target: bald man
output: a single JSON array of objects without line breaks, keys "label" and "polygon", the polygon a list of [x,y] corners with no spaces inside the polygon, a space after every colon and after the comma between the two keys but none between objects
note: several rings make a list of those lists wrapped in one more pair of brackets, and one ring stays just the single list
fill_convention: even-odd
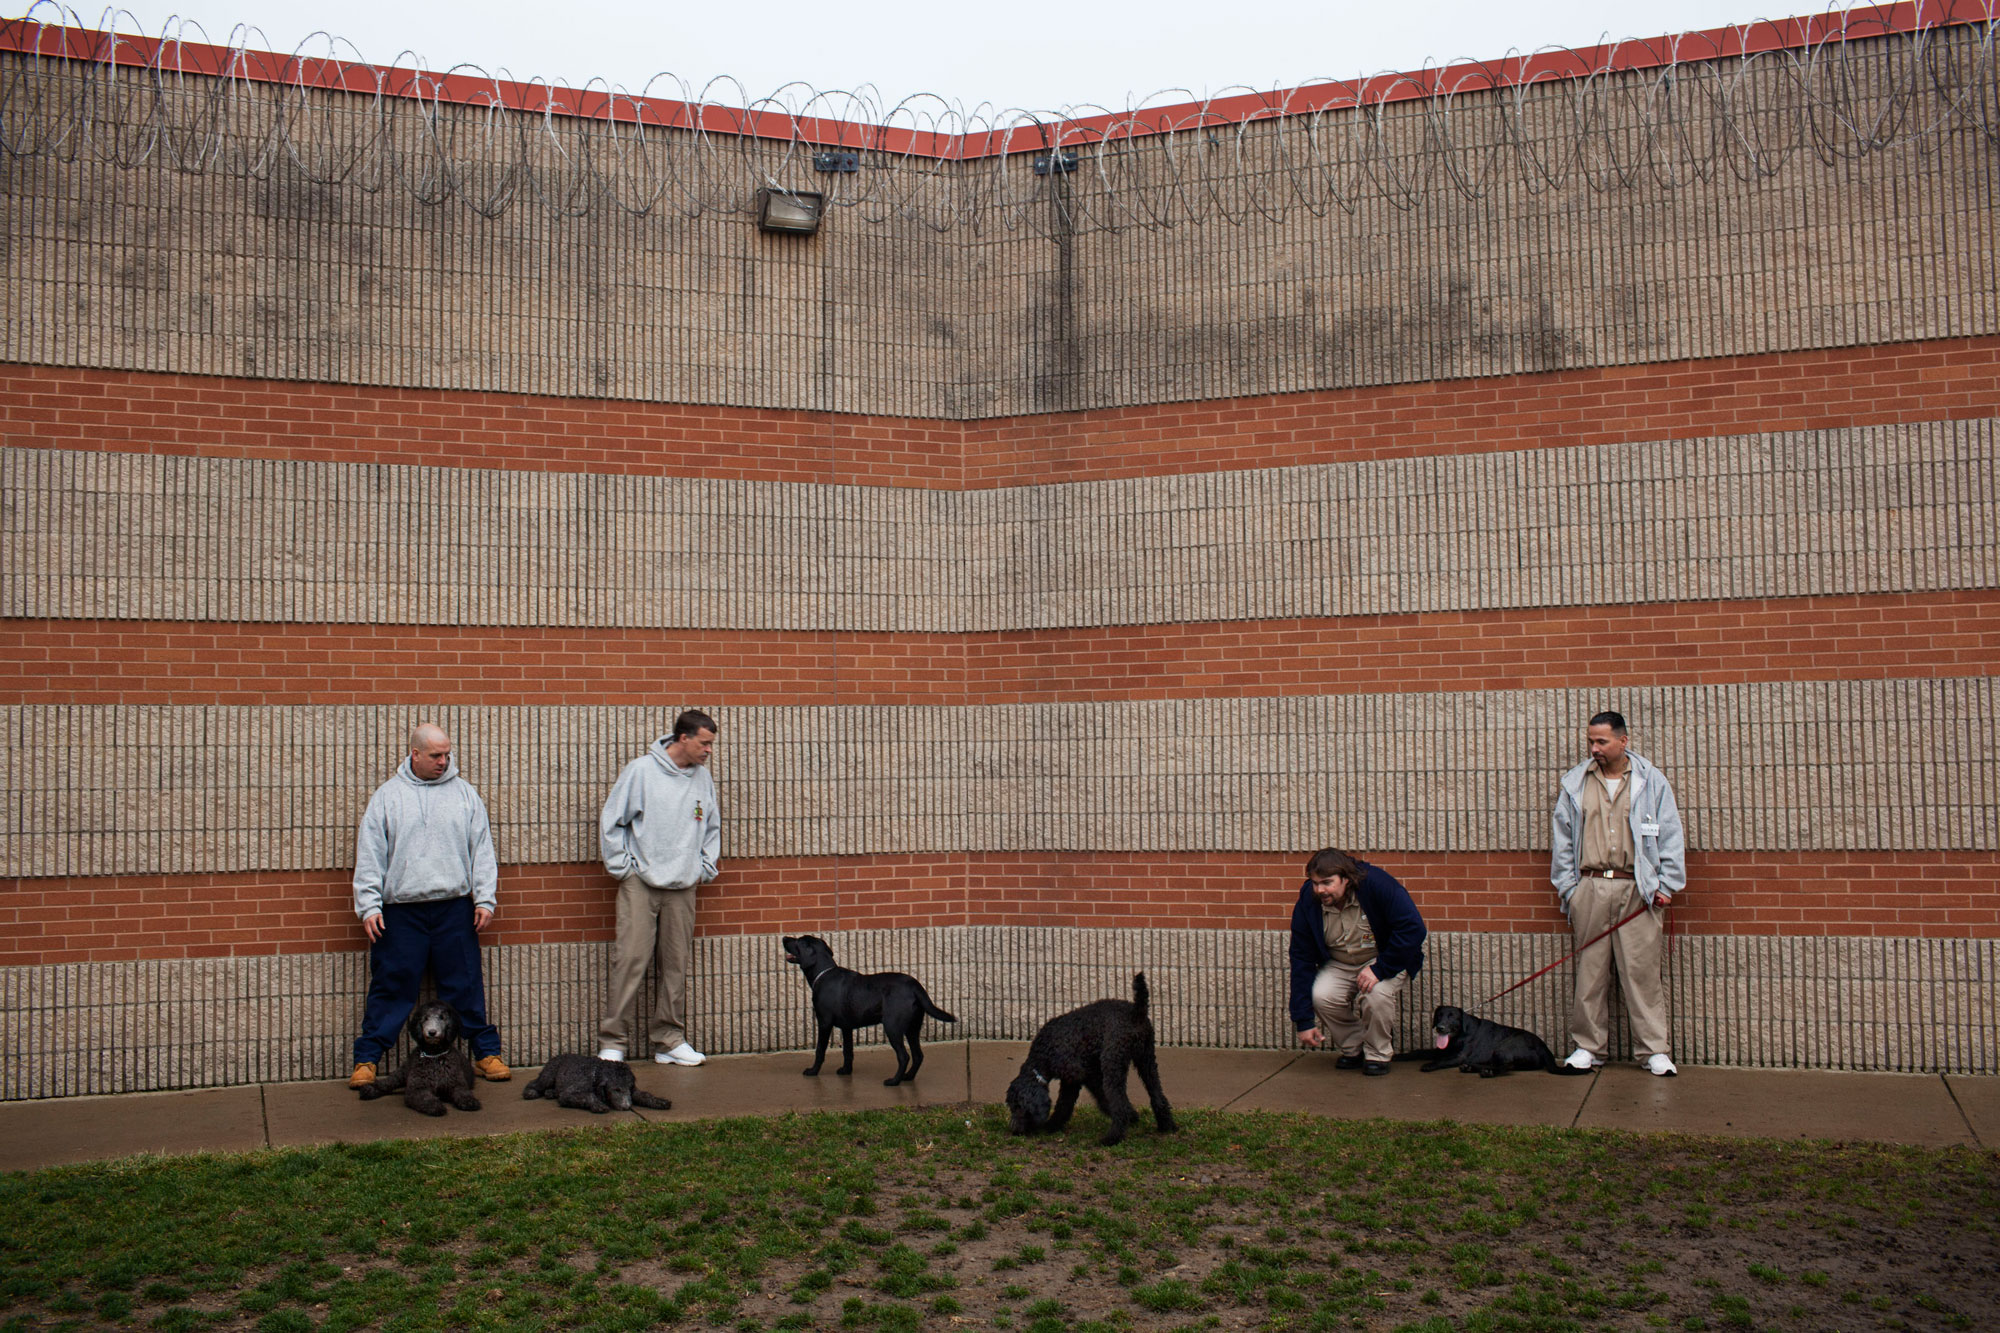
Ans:
[{"label": "bald man", "polygon": [[394,1043],[416,1002],[426,967],[433,973],[438,997],[457,1011],[481,1077],[504,1082],[512,1073],[501,1059],[498,1030],[487,1020],[478,936],[495,915],[497,871],[487,812],[477,791],[459,775],[448,734],[433,724],[421,723],[411,732],[408,759],[372,795],[360,825],[353,885],[355,911],[370,942],[371,979],[349,1087],[358,1088],[374,1082],[381,1057]]}]

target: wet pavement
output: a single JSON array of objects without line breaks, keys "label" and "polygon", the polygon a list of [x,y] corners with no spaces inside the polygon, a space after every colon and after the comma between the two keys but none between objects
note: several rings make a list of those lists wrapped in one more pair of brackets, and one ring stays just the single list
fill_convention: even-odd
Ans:
[{"label": "wet pavement", "polygon": [[[1678,1078],[1655,1078],[1634,1065],[1612,1065],[1583,1078],[1526,1073],[1485,1080],[1448,1071],[1422,1075],[1415,1062],[1398,1063],[1387,1078],[1335,1070],[1329,1054],[1163,1047],[1159,1052],[1163,1086],[1175,1107],[1300,1112],[1342,1120],[1456,1121],[1943,1146],[2000,1147],[2000,1078],[1684,1066]],[[674,1101],[673,1110],[594,1115],[519,1095],[536,1069],[516,1069],[512,1082],[479,1084],[483,1110],[431,1118],[409,1111],[396,1096],[363,1103],[342,1080],[0,1103],[0,1170],[16,1171],[145,1153],[238,1152],[270,1147],[440,1136],[475,1136],[642,1120],[675,1121],[783,1113],[1000,1102],[1028,1047],[1018,1042],[947,1042],[930,1045],[917,1082],[885,1088],[895,1060],[886,1046],[858,1046],[853,1076],[802,1077],[809,1052],[712,1057],[703,1067],[636,1065],[640,1086]],[[1127,1089],[1142,1110],[1146,1093],[1134,1076]]]}]

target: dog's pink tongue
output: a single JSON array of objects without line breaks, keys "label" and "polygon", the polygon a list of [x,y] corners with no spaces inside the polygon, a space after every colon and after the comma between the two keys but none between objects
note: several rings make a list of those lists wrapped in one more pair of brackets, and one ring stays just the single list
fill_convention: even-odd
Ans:
[{"label": "dog's pink tongue", "polygon": [[1444,1034],[1435,1034],[1434,1040],[1436,1049],[1444,1049],[1449,1046],[1450,1038]]}]

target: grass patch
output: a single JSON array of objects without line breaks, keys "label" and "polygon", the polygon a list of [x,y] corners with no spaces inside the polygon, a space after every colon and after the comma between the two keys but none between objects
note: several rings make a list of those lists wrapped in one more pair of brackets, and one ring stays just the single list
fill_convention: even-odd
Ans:
[{"label": "grass patch", "polygon": [[[907,1333],[962,1324],[1046,1333],[1125,1333],[1135,1329],[1412,1330],[1973,1326],[2000,1305],[2000,1169],[1990,1153],[1458,1125],[1375,1123],[1332,1135],[1317,1117],[1189,1113],[1178,1136],[1136,1135],[1112,1151],[1097,1147],[1088,1111],[1068,1136],[1016,1140],[997,1109],[953,1109],[620,1126],[609,1131],[367,1144],[97,1164],[0,1177],[0,1328],[244,1329],[336,1333],[365,1328],[844,1329]],[[1893,1253],[1871,1242],[1887,1230],[1901,1239]]]}]

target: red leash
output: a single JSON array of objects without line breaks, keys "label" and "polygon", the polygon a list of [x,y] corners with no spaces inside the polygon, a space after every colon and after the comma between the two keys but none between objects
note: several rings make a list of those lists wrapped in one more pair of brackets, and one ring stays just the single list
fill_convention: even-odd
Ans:
[{"label": "red leash", "polygon": [[1609,936],[1651,908],[1651,903],[1643,903],[1638,908],[1599,934],[1548,965],[1481,1002],[1473,1008],[1481,1008],[1544,975],[1593,945]]}]

